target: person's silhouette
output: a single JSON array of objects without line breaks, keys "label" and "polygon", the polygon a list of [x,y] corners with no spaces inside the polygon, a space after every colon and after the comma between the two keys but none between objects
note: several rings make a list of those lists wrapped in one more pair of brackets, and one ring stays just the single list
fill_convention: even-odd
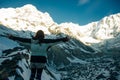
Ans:
[{"label": "person's silhouette", "polygon": [[56,39],[45,39],[45,36],[43,31],[41,30],[37,31],[37,32],[34,37],[27,39],[29,38],[24,38],[18,37],[11,35],[9,35],[9,37],[10,39],[19,41],[21,45],[22,45],[31,50],[32,54],[31,55],[31,76],[30,80],[34,80],[34,78],[39,79],[37,80],[41,80],[41,75],[43,70],[45,66],[45,64],[47,61],[47,51],[49,47],[50,49],[50,46],[57,44],[59,42],[65,42],[69,40],[69,38],[67,37]]}]

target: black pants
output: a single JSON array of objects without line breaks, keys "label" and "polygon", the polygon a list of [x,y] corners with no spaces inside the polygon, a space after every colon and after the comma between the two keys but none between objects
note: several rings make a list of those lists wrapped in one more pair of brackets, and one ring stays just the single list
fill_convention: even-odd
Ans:
[{"label": "black pants", "polygon": [[29,80],[34,80],[34,78],[39,79],[37,80],[41,80],[41,76],[42,74],[43,68],[38,69],[34,68],[32,69],[31,70],[31,79]]},{"label": "black pants", "polygon": [[[37,80],[41,80],[41,76],[42,74],[43,68],[37,68],[33,67],[35,68],[31,68],[31,76],[30,80],[34,80],[34,78],[39,79]],[[44,63],[44,65],[47,61],[46,57],[42,56],[31,56],[31,62],[34,63]]]}]

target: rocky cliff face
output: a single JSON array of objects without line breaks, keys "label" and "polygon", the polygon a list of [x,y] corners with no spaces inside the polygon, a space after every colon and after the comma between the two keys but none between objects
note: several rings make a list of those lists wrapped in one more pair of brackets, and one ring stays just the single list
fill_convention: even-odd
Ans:
[{"label": "rocky cliff face", "polygon": [[30,76],[30,54],[29,54],[30,52],[28,50],[21,47],[16,47],[12,49],[3,50],[2,53],[2,55],[0,57],[0,78],[1,80],[5,79],[16,80],[29,80]]},{"label": "rocky cliff face", "polygon": [[[81,26],[77,24],[71,23],[63,23],[59,24],[55,23],[47,12],[43,13],[37,10],[34,6],[30,5],[26,5],[20,8],[4,8],[0,9],[0,25],[1,23],[0,29],[0,33],[1,35],[5,35],[7,33],[15,35],[21,37],[31,37],[31,33],[33,36],[35,32],[40,29],[44,31],[46,35],[46,38],[53,38],[66,36],[66,35],[71,37],[70,41],[69,41],[65,43],[61,43],[51,47],[48,51],[48,61],[49,67],[54,67],[59,74],[61,75],[61,79],[66,80],[70,79],[73,80],[89,80],[89,79],[93,80],[97,80],[101,79],[104,80],[108,79],[113,80],[118,80],[120,77],[120,71],[119,69],[120,65],[119,61],[120,61],[118,57],[120,56],[119,44],[120,44],[119,40],[120,38],[119,31],[120,33],[120,13],[108,16],[104,18],[99,21],[90,23],[84,26]],[[6,45],[8,45],[4,43],[0,43],[2,47],[4,46],[4,48],[1,48],[1,52],[6,49]],[[16,47],[19,44],[14,42]]]}]

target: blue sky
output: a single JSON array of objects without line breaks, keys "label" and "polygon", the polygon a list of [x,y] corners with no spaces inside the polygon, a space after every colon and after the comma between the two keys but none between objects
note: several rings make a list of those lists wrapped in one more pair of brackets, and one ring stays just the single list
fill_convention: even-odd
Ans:
[{"label": "blue sky", "polygon": [[21,7],[26,4],[32,4],[39,10],[43,12],[48,12],[53,19],[53,20],[59,24],[65,22],[71,22],[76,23],[80,25],[84,25],[94,21],[98,21],[99,20],[106,16],[108,16],[112,14],[120,13],[120,0],[0,0],[0,8],[15,7]]}]

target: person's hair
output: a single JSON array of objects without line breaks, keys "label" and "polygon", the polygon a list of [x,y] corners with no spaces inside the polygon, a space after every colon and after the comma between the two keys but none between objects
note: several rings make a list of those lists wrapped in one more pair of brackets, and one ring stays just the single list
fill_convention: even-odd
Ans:
[{"label": "person's hair", "polygon": [[42,30],[38,30],[35,35],[35,38],[40,39],[44,39],[45,36],[43,31]]}]

